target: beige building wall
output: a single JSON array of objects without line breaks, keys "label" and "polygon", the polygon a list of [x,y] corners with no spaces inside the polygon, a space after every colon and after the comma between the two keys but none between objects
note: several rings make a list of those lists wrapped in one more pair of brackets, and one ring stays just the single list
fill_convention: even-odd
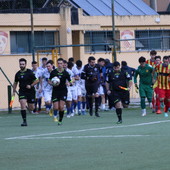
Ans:
[{"label": "beige building wall", "polygon": [[[60,30],[60,44],[63,45],[80,44],[84,44],[84,33],[87,31],[91,31],[112,30],[112,20],[111,16],[84,16],[82,11],[83,10],[79,9],[79,25],[71,25],[71,16],[69,8],[65,8],[61,10],[60,14],[34,14],[34,29],[40,31],[51,30],[55,31],[56,30]],[[13,82],[15,73],[19,70],[18,60],[22,57],[26,58],[28,62],[28,68],[31,68],[31,64],[32,58],[31,54],[19,54],[15,55],[10,52],[11,49],[10,44],[10,31],[30,31],[30,14],[0,14],[0,31],[4,32],[8,35],[6,43],[7,44],[4,52],[0,54],[0,66],[8,76],[11,82]],[[121,38],[123,38],[123,35],[128,32],[132,39],[134,36],[134,30],[144,30],[153,29],[157,30],[164,29],[170,29],[169,20],[170,20],[170,16],[166,15],[162,16],[116,16],[115,18],[116,30],[120,31]],[[74,57],[76,59],[81,59],[85,65],[89,56],[93,55],[97,59],[101,57],[110,59],[112,62],[112,53],[85,53],[84,47],[76,48],[69,47],[67,48],[61,48],[59,57],[60,56],[66,59],[70,57]],[[135,51],[135,45],[132,43],[127,49],[121,41],[121,52],[117,52],[117,60],[120,61],[124,60],[127,61],[128,65],[135,68],[138,66],[138,59],[141,55],[149,59],[149,51],[145,51],[139,52]],[[7,85],[9,84],[0,71],[0,81],[1,85],[0,92],[0,108],[7,108]],[[169,51],[158,51],[158,55],[169,55]],[[139,96],[132,89],[131,97],[137,98]],[[20,106],[18,102],[17,97],[14,103],[14,107]],[[40,57],[46,56],[45,54]]]}]

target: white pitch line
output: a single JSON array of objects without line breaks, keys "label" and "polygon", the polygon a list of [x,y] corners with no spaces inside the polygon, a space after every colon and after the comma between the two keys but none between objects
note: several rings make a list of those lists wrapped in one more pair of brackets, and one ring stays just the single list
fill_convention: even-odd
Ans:
[{"label": "white pitch line", "polygon": [[55,137],[37,137],[29,138],[31,137],[25,138],[19,138],[22,140],[33,140],[48,139],[77,139],[92,138],[119,138],[134,137],[149,137],[152,135],[106,135],[104,136],[69,136]]},{"label": "white pitch line", "polygon": [[33,135],[21,136],[15,137],[5,138],[5,140],[9,140],[20,139],[25,138],[38,137],[45,136],[58,135],[62,134],[77,133],[81,132],[94,131],[102,130],[111,129],[118,128],[131,127],[135,127],[139,126],[150,125],[162,123],[170,122],[170,120],[166,120],[162,121],[150,122],[146,123],[134,124],[131,125],[113,126],[98,128],[87,129],[79,130],[67,131],[61,132],[49,133],[43,134]]}]

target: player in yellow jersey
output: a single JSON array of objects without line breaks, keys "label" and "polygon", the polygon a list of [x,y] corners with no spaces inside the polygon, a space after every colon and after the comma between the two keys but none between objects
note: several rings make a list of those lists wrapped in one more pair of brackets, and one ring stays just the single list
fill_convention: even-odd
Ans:
[{"label": "player in yellow jersey", "polygon": [[164,102],[165,105],[164,110],[164,116],[167,117],[168,117],[168,114],[167,114],[170,104],[170,71],[169,56],[164,56],[163,59],[163,63],[155,67],[155,71],[157,72],[157,77],[159,93],[160,102]]}]

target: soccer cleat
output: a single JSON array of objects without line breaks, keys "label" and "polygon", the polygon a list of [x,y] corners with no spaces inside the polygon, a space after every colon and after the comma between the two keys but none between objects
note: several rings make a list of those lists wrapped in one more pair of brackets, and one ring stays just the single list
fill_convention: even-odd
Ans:
[{"label": "soccer cleat", "polygon": [[24,122],[20,125],[23,126],[27,126],[27,122]]},{"label": "soccer cleat", "polygon": [[161,110],[157,110],[156,113],[157,114],[162,114]]},{"label": "soccer cleat", "polygon": [[118,120],[117,123],[118,124],[122,124],[122,120]]},{"label": "soccer cleat", "polygon": [[58,126],[61,126],[62,124],[63,123],[59,121],[58,124]]},{"label": "soccer cleat", "polygon": [[84,109],[82,112],[82,115],[86,115],[86,111]]},{"label": "soccer cleat", "polygon": [[51,109],[50,108],[49,113],[50,117],[54,116],[53,115],[53,110]]},{"label": "soccer cleat", "polygon": [[78,110],[78,115],[81,115],[81,110]]},{"label": "soccer cleat", "polygon": [[93,110],[91,108],[89,111],[89,115],[92,116],[93,116]]},{"label": "soccer cleat", "polygon": [[97,117],[99,117],[101,116],[97,113],[95,113],[96,118]]},{"label": "soccer cleat", "polygon": [[58,119],[56,118],[54,118],[54,122],[58,122]]},{"label": "soccer cleat", "polygon": [[72,116],[70,115],[65,116],[68,118],[69,118]]},{"label": "soccer cleat", "polygon": [[168,113],[166,111],[164,114],[164,117],[168,117]]},{"label": "soccer cleat", "polygon": [[142,116],[146,116],[146,109],[142,109]]},{"label": "soccer cleat", "polygon": [[76,114],[72,113],[69,115],[73,117],[73,116]]}]

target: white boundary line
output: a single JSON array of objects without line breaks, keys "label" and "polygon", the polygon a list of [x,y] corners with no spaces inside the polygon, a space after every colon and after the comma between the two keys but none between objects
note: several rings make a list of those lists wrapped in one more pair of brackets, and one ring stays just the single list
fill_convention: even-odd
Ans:
[{"label": "white boundary line", "polygon": [[170,120],[162,120],[164,121],[159,121],[144,123],[136,124],[128,125],[124,125],[118,126],[120,125],[115,126],[111,126],[107,127],[97,128],[85,129],[79,130],[67,131],[59,132],[51,133],[41,134],[33,135],[21,136],[15,137],[5,138],[5,140],[10,140],[21,139],[26,138],[41,137],[46,136],[57,135],[64,134],[77,133],[81,132],[94,131],[103,130],[110,129],[119,128],[134,127],[141,126],[150,125],[163,123],[170,122]]},{"label": "white boundary line", "polygon": [[32,140],[47,139],[77,139],[92,138],[119,138],[134,137],[149,137],[152,135],[106,135],[104,136],[68,136],[54,137],[37,137],[29,138],[31,137],[25,138],[19,138],[22,140]]}]

